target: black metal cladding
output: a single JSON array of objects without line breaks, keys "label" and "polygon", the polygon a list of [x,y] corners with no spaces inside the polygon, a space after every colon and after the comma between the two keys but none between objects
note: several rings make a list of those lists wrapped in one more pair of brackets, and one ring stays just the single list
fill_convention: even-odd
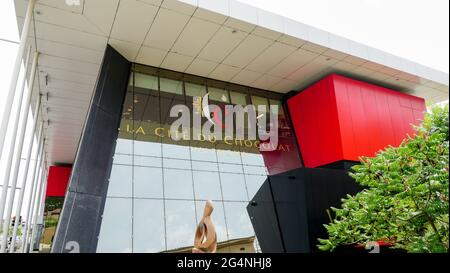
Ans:
[{"label": "black metal cladding", "polygon": [[62,212],[52,247],[52,252],[69,252],[78,249],[70,247],[75,245],[79,246],[79,251],[91,253],[96,251],[101,221],[108,185],[108,179],[112,162],[122,111],[122,107],[126,92],[130,73],[131,63],[110,46],[108,45],[106,49],[87,119],[76,157]]},{"label": "black metal cladding", "polygon": [[323,224],[330,222],[327,211],[331,206],[340,207],[341,199],[348,194],[355,194],[362,189],[348,174],[347,170],[318,168],[301,168],[269,177],[254,197],[247,208],[249,214],[262,251],[271,253],[276,252],[317,252],[317,238],[326,238],[327,234]]}]

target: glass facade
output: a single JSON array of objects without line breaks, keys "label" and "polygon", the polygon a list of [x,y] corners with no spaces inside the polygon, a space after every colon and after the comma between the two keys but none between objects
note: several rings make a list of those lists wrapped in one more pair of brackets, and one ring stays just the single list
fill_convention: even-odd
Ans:
[{"label": "glass facade", "polygon": [[[170,138],[170,124],[176,119],[169,115],[171,107],[178,104],[186,105],[191,111],[196,111],[193,97],[209,94],[210,103],[220,106],[227,104],[254,105],[280,104],[280,95],[262,90],[258,90],[216,81],[135,64],[132,69],[117,140],[97,250],[99,252],[164,252],[192,246],[196,226],[201,217],[206,200],[212,200],[215,207],[212,217],[216,228],[219,242],[255,236],[246,208],[247,204],[268,176],[267,161],[259,151],[258,141],[229,139],[222,141],[215,141],[204,136],[199,140],[185,140],[175,141]],[[279,119],[281,128],[288,126],[286,117],[281,109]]]}]

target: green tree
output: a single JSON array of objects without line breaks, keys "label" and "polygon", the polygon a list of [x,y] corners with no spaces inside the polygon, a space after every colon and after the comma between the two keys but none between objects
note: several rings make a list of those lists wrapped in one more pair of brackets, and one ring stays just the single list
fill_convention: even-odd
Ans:
[{"label": "green tree", "polygon": [[375,241],[384,241],[392,243],[394,248],[399,248],[411,252],[448,252],[449,242],[449,119],[448,105],[444,107],[433,107],[430,113],[426,113],[421,126],[415,127],[415,135],[404,140],[399,147],[388,147],[372,158],[365,157],[361,159],[361,164],[353,167],[349,175],[365,188],[353,197],[349,195],[342,200],[342,208],[332,208],[334,218],[330,224],[325,225],[329,239],[319,239],[319,250],[330,251],[341,245],[364,244]]}]

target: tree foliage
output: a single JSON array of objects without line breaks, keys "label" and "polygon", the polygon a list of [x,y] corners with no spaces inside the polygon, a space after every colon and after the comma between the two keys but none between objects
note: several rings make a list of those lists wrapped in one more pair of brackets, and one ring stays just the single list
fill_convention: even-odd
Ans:
[{"label": "tree foliage", "polygon": [[415,128],[415,135],[404,140],[399,147],[388,147],[372,158],[365,157],[361,159],[361,164],[353,167],[349,175],[365,188],[354,196],[348,195],[342,202],[342,208],[332,208],[335,217],[330,224],[325,225],[329,239],[319,239],[319,249],[331,251],[341,245],[364,244],[375,241],[383,241],[392,243],[393,247],[403,249],[409,252],[448,252],[449,242],[449,120],[448,106],[442,107],[437,106],[432,108],[430,113],[426,113],[422,124]]}]

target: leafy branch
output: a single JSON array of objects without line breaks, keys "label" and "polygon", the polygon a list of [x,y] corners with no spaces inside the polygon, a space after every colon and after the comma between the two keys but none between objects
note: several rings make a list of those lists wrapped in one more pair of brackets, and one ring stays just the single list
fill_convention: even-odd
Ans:
[{"label": "leafy branch", "polygon": [[342,208],[330,208],[335,215],[330,224],[325,225],[329,238],[325,239],[319,239],[319,249],[326,251],[332,251],[341,245],[364,244],[374,241],[387,241],[393,244],[393,248],[400,248],[410,252],[448,252],[449,242],[449,131],[449,123],[448,106],[442,107],[437,106],[432,108],[430,113],[426,114],[422,124],[414,127],[416,135],[410,136],[401,143],[399,147],[387,147],[372,158],[365,157],[361,158],[361,164],[353,167],[349,175],[366,189],[353,196],[348,196],[342,200]]}]

